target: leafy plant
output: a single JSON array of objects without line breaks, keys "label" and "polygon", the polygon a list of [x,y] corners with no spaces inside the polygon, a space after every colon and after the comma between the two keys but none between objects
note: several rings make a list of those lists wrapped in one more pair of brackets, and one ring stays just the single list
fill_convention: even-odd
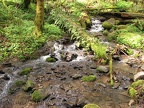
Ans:
[{"label": "leafy plant", "polygon": [[120,11],[124,11],[129,9],[133,6],[133,2],[128,2],[124,0],[121,0],[117,1],[115,5]]}]

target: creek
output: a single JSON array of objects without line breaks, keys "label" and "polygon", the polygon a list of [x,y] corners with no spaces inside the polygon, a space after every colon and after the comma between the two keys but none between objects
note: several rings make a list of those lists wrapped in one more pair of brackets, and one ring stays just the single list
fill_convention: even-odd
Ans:
[{"label": "creek", "polygon": [[[35,60],[30,60],[25,62],[11,63],[11,65],[3,64],[3,68],[0,72],[0,81],[1,79],[0,86],[1,90],[0,99],[0,108],[82,108],[85,104],[90,103],[94,103],[98,104],[102,108],[128,108],[128,104],[131,98],[127,94],[127,89],[133,79],[133,75],[137,72],[139,68],[139,64],[134,62],[135,66],[131,67],[128,63],[131,59],[137,60],[132,56],[122,55],[119,60],[115,60],[113,63],[113,72],[115,84],[112,88],[109,83],[109,78],[108,71],[101,72],[97,71],[98,66],[99,67],[93,59],[94,55],[90,52],[88,52],[84,49],[78,48],[77,46],[78,42],[71,42],[69,38],[65,38],[51,44],[47,43],[48,44],[41,49],[43,50],[49,46],[48,54],[43,55]],[[45,99],[41,102],[36,103],[31,100],[30,93],[26,93],[21,90],[21,88],[13,88],[15,92],[14,94],[8,94],[9,90],[12,86],[16,80],[24,80],[22,81],[30,80],[35,83],[35,89],[42,89],[44,90],[43,94],[45,95]],[[103,29],[101,23],[101,21],[96,18],[92,18],[92,26],[89,32],[93,34],[97,33],[102,34],[101,32]],[[86,75],[95,75],[97,79],[93,82],[82,82],[81,77]],[[115,47],[116,45],[115,43],[111,43],[106,40],[106,38],[99,34],[98,38],[102,41],[100,42],[109,46],[107,47]],[[29,76],[20,76],[18,73],[27,67],[32,68],[32,72],[30,72]],[[57,61],[52,63],[46,62],[46,57],[53,57],[57,59]],[[105,66],[101,66],[104,70],[109,69],[108,65],[103,65]]]}]

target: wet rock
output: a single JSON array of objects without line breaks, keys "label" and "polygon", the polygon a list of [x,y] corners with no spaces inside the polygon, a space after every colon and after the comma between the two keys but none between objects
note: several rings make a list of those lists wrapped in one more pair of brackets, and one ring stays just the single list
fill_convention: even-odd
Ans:
[{"label": "wet rock", "polygon": [[113,55],[112,58],[117,61],[120,61],[121,59],[119,55]]},{"label": "wet rock", "polygon": [[1,70],[0,69],[0,74],[5,74],[5,72]]},{"label": "wet rock", "polygon": [[144,79],[144,71],[140,71],[142,72],[138,72],[138,73],[134,75],[134,81],[138,80],[139,79]]},{"label": "wet rock", "polygon": [[6,73],[3,77],[4,80],[10,80],[10,78]]},{"label": "wet rock", "polygon": [[61,55],[62,60],[69,62],[77,58],[78,55],[76,53],[70,52],[63,52]]},{"label": "wet rock", "polygon": [[109,70],[106,66],[98,66],[96,70],[99,72],[107,73]]},{"label": "wet rock", "polygon": [[120,85],[119,81],[118,83],[114,83],[114,84],[113,88],[116,89],[120,86]]},{"label": "wet rock", "polygon": [[6,62],[7,63],[3,63],[2,66],[5,67],[12,67],[12,63]]},{"label": "wet rock", "polygon": [[75,74],[71,77],[74,79],[78,79],[82,77],[82,74],[78,73],[76,74]]}]

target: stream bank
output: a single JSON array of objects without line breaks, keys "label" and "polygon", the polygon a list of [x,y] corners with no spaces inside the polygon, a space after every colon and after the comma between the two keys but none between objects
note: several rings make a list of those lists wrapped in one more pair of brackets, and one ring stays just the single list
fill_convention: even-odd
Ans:
[{"label": "stream bank", "polygon": [[[71,42],[69,38],[65,38],[56,42],[48,42],[43,48],[39,50],[41,56],[35,60],[31,60],[23,62],[12,62],[4,63],[1,68],[1,93],[0,104],[1,108],[81,108],[85,105],[89,103],[95,103],[102,108],[129,108],[128,104],[130,100],[130,98],[127,93],[127,89],[131,83],[133,79],[133,75],[139,71],[143,70],[141,60],[142,58],[137,59],[132,56],[123,55],[119,56],[117,55],[113,58],[117,59],[113,63],[113,68],[114,80],[115,82],[113,87],[110,86],[109,74],[108,73],[109,68],[108,65],[98,65],[94,59],[93,53],[89,52],[82,48],[77,47],[77,42]],[[34,84],[32,91],[26,92],[23,91],[22,87],[17,87],[13,86],[16,81],[22,81],[27,82],[28,80],[33,82]],[[37,103],[32,101],[31,95],[34,90],[41,90],[44,96],[43,101]],[[82,76],[88,76],[92,75],[96,76],[96,80],[92,82],[86,82],[82,81]],[[27,75],[21,76],[19,73],[26,68],[30,68],[31,72]],[[56,58],[57,62],[46,62],[46,57],[51,57]],[[103,43],[108,43],[110,42],[103,41]],[[99,38],[104,39],[100,36]]]}]

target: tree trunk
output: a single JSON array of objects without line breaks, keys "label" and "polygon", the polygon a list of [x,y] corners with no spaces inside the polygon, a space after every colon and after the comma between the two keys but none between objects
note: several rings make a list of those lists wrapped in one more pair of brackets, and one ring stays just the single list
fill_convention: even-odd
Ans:
[{"label": "tree trunk", "polygon": [[29,8],[30,2],[32,0],[24,0],[24,8],[27,9]]},{"label": "tree trunk", "polygon": [[36,14],[35,21],[35,32],[37,36],[40,36],[42,33],[44,22],[44,0],[37,0]]}]

